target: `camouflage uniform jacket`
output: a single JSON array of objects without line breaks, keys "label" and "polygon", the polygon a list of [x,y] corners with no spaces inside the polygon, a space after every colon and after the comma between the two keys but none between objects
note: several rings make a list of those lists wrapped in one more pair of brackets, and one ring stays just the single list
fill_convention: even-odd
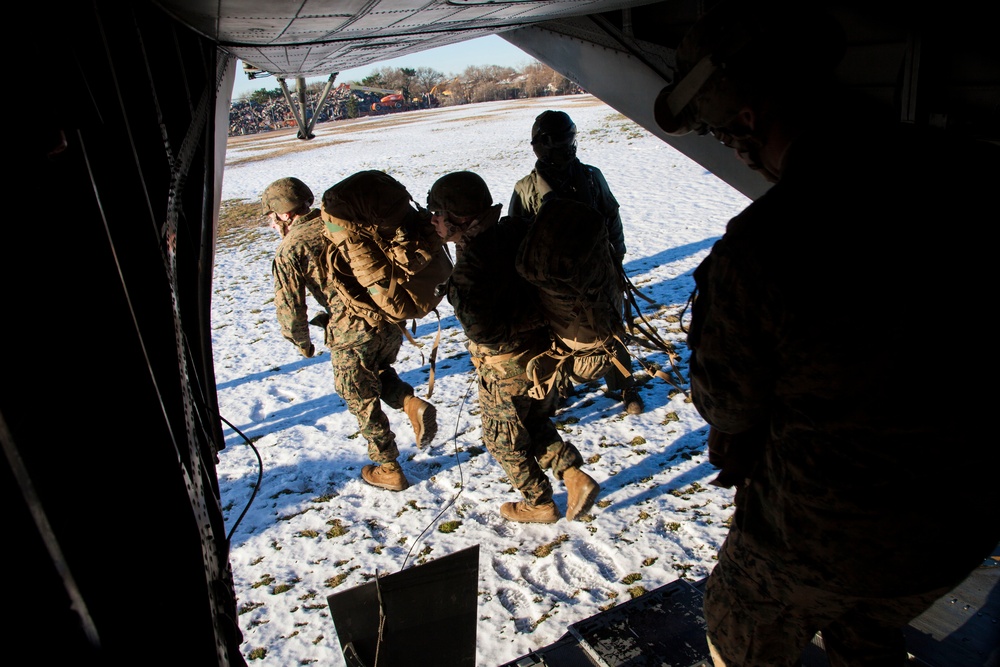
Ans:
[{"label": "camouflage uniform jacket", "polygon": [[505,217],[470,239],[464,241],[448,284],[448,299],[470,342],[470,349],[474,357],[490,357],[530,349],[545,349],[549,343],[548,325],[543,317],[534,288],[515,271],[515,258],[519,245],[529,224],[528,220]]},{"label": "camouflage uniform jacket", "polygon": [[[802,583],[840,593],[864,595],[904,595],[959,582],[1000,541],[1000,486],[984,461],[996,461],[995,442],[971,418],[989,413],[985,399],[968,390],[987,369],[951,355],[943,359],[947,386],[934,387],[927,361],[940,345],[929,340],[928,321],[942,304],[969,317],[987,301],[984,253],[962,233],[927,240],[913,228],[917,220],[969,220],[988,208],[989,181],[1000,182],[996,155],[961,173],[943,173],[942,164],[973,165],[941,145],[846,133],[838,138],[825,133],[811,145],[801,138],[792,149],[782,181],[728,223],[727,230],[695,273],[697,289],[689,335],[692,399],[707,423],[725,434],[743,434],[731,459],[739,468],[734,523],[751,546]],[[962,330],[963,352],[983,349],[985,328],[973,326]],[[958,515],[968,528],[952,529]]]},{"label": "camouflage uniform jacket", "polygon": [[598,210],[605,218],[608,228],[609,239],[618,262],[621,263],[626,253],[626,248],[619,204],[615,198],[602,172],[596,167],[584,164],[576,158],[564,172],[551,173],[541,164],[536,162],[536,166],[531,172],[516,183],[508,208],[508,215],[512,217],[532,218],[539,212],[544,194],[540,189],[539,178],[544,175],[545,180],[556,195],[584,203]]},{"label": "camouflage uniform jacket", "polygon": [[330,349],[348,347],[370,340],[373,334],[371,327],[348,312],[333,285],[327,266],[328,241],[324,234],[324,226],[319,209],[313,209],[309,213],[294,220],[278,247],[272,266],[276,313],[282,335],[302,351],[312,345],[309,331],[307,294],[311,294],[317,302],[331,316],[324,332],[325,342]]}]

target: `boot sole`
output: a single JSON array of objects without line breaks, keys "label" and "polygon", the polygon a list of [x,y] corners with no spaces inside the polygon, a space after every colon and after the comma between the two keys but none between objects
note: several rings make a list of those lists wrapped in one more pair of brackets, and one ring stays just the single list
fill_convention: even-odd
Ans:
[{"label": "boot sole", "polygon": [[437,431],[436,409],[432,404],[428,404],[418,415],[422,429],[421,433],[417,439],[417,447],[424,447],[430,444],[436,435]]},{"label": "boot sole", "polygon": [[374,487],[380,488],[396,492],[405,490],[410,487],[408,484],[403,486],[395,485],[382,484],[373,482],[363,478],[366,483]]},{"label": "boot sole", "polygon": [[575,520],[577,517],[590,511],[600,491],[600,486],[595,482],[592,487],[588,490],[574,506],[567,507],[566,518],[569,522]]},{"label": "boot sole", "polygon": [[548,524],[552,524],[558,522],[558,517],[550,520],[530,520],[514,518],[504,515],[500,515],[506,520],[515,523],[529,523]]},{"label": "boot sole", "polygon": [[362,480],[374,487],[380,488],[396,492],[403,491],[409,488],[409,485],[402,486],[381,484],[372,482],[366,479]]}]

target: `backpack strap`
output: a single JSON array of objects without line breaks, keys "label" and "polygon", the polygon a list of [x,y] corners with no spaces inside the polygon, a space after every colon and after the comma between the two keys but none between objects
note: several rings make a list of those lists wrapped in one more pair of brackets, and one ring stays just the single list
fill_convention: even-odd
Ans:
[{"label": "backpack strap", "polygon": [[[437,319],[438,329],[431,351],[429,358],[429,366],[428,389],[426,396],[427,400],[431,398],[434,386],[437,353],[438,353],[442,329],[440,313],[435,308],[433,311]],[[398,324],[402,332],[409,342],[419,349],[421,356],[421,366],[423,363],[423,345],[414,337],[417,321],[414,319],[411,324],[412,332],[402,323]]]}]

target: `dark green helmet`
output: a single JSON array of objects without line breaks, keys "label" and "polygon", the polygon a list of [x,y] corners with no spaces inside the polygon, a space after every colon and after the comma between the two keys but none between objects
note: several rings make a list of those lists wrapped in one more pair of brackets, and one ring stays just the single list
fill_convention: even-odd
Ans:
[{"label": "dark green helmet", "polygon": [[448,174],[440,178],[432,185],[427,198],[427,208],[432,212],[436,213],[446,211],[460,217],[476,216],[492,205],[493,201],[487,185],[483,179],[476,173],[468,171],[460,171]]},{"label": "dark green helmet", "polygon": [[537,116],[532,127],[531,142],[534,145],[542,144],[548,146],[574,144],[575,140],[577,129],[569,115],[562,111],[546,110]]},{"label": "dark green helmet", "polygon": [[569,115],[562,111],[548,110],[537,116],[533,125],[531,144],[536,157],[542,162],[559,170],[565,169],[575,160],[577,147],[576,136],[578,130]]},{"label": "dark green helmet", "polygon": [[314,201],[313,193],[305,183],[295,177],[287,177],[276,180],[267,187],[262,196],[262,209],[264,216],[273,213],[289,213],[298,209],[311,207]]}]

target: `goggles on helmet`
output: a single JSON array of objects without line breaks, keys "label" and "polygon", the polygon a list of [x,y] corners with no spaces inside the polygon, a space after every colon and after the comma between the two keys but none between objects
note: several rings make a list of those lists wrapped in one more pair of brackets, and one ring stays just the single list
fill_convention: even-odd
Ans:
[{"label": "goggles on helmet", "polygon": [[576,146],[576,131],[562,132],[564,133],[555,134],[539,133],[532,139],[531,144],[534,146],[540,146],[548,148],[563,148],[572,146]]}]

